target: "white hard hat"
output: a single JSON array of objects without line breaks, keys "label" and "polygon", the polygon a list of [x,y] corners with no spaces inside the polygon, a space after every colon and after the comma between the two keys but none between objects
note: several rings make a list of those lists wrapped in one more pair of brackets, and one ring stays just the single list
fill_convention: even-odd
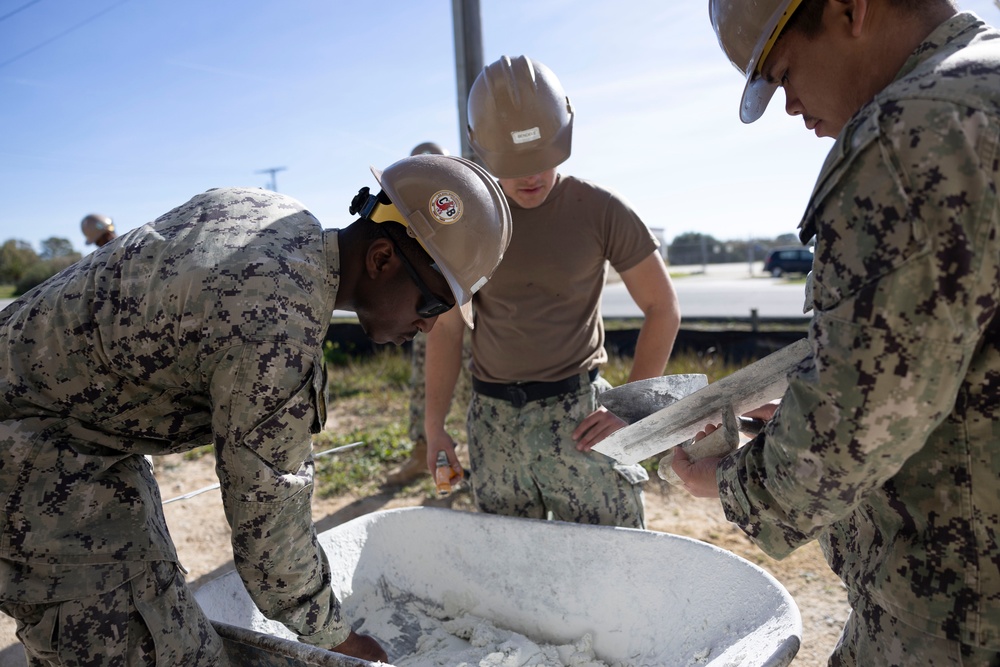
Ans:
[{"label": "white hard hat", "polygon": [[460,157],[431,154],[422,154],[401,159],[384,170],[371,169],[391,204],[383,204],[373,194],[359,207],[352,206],[352,210],[376,222],[392,221],[404,225],[429,255],[449,284],[465,322],[470,328],[474,327],[471,305],[472,297],[494,273],[510,241],[511,233],[511,214],[505,198],[497,183],[482,167]]},{"label": "white hard hat", "polygon": [[788,21],[803,0],[709,0],[709,10],[711,21],[721,47],[734,66],[747,78],[740,106],[740,118],[745,123],[752,123],[761,117],[778,86],[778,82],[769,82],[761,77],[761,67]]},{"label": "white hard hat", "polygon": [[571,103],[556,75],[543,64],[523,56],[512,58],[504,56],[483,69],[470,90],[468,104],[468,138],[472,148],[492,174],[500,178],[516,178],[534,175],[557,166],[570,157],[574,114]]},{"label": "white hard hat", "polygon": [[102,236],[106,233],[115,231],[112,219],[108,216],[97,214],[88,214],[81,222],[81,228],[86,240],[87,244],[94,244]]}]

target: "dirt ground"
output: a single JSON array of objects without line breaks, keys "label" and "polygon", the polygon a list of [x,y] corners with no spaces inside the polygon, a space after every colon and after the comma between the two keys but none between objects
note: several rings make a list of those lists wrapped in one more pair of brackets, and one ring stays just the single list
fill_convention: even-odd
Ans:
[{"label": "dirt ground", "polygon": [[[756,548],[738,529],[724,520],[718,501],[692,498],[685,492],[676,490],[655,479],[645,488],[648,529],[693,537],[727,549],[761,566],[781,582],[795,599],[803,618],[803,643],[793,664],[798,667],[817,667],[826,664],[826,658],[835,644],[849,611],[843,586],[829,569],[815,543],[805,546],[783,561],[775,561]],[[188,580],[194,588],[232,569],[229,530],[224,517],[218,489],[185,500],[167,503],[164,507],[170,530],[183,565],[189,571]],[[414,484],[404,489],[386,488],[365,497],[348,496],[314,500],[314,518],[321,531],[369,512],[413,505],[449,506],[454,509],[472,511],[469,493],[461,490],[442,500],[430,496],[429,485]],[[178,455],[156,459],[155,471],[164,501],[216,484],[212,456],[189,461]],[[0,615],[0,667],[19,667],[25,664],[22,650],[14,635],[13,621]]]}]

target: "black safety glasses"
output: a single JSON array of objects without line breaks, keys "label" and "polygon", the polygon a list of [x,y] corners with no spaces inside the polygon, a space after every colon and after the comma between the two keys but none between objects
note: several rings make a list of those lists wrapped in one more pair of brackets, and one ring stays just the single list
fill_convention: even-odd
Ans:
[{"label": "black safety glasses", "polygon": [[407,258],[396,241],[384,227],[379,228],[394,246],[396,252],[409,275],[420,291],[423,297],[423,302],[417,307],[417,313],[421,318],[428,319],[438,316],[450,310],[455,305],[444,302],[434,295],[417,273],[415,268]]}]

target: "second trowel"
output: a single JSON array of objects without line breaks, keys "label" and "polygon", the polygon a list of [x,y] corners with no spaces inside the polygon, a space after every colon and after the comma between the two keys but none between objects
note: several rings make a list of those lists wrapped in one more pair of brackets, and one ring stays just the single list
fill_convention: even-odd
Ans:
[{"label": "second trowel", "polygon": [[[708,386],[707,376],[703,374],[676,374],[656,377],[624,384],[601,393],[598,398],[599,403],[628,424],[632,424],[678,401],[699,390]],[[763,421],[741,417],[736,417],[732,427],[748,435],[756,435],[763,428]]]},{"label": "second trowel", "polygon": [[677,374],[656,377],[628,383],[602,392],[598,397],[599,403],[627,423],[631,424],[709,385],[705,374]]}]

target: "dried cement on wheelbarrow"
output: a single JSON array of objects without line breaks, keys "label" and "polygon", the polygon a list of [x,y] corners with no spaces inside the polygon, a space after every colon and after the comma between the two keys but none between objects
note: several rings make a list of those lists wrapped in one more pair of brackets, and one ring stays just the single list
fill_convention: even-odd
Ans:
[{"label": "dried cement on wheelbarrow", "polygon": [[613,667],[597,659],[592,648],[592,637],[588,634],[573,644],[556,646],[535,642],[521,634],[498,628],[487,620],[468,615],[441,624],[440,628],[418,639],[416,652],[395,662],[396,667],[584,667]]},{"label": "dried cement on wheelbarrow", "polygon": [[392,664],[397,667],[622,667],[620,663],[609,663],[599,660],[593,651],[591,634],[586,634],[571,644],[554,645],[534,640],[522,634],[499,627],[491,621],[469,613],[453,615],[452,611],[425,599],[421,599],[395,588],[383,579],[378,584],[378,594],[355,611],[365,620],[355,631],[375,636],[389,653]]}]

